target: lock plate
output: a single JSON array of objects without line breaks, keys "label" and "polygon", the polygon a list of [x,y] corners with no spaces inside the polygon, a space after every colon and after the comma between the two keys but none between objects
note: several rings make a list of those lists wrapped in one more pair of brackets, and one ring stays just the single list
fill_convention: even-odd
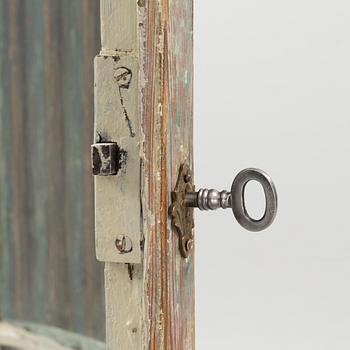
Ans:
[{"label": "lock plate", "polygon": [[172,226],[176,229],[178,236],[180,253],[185,259],[189,256],[193,248],[194,242],[194,234],[193,236],[194,227],[193,208],[189,207],[186,207],[185,202],[186,192],[194,192],[194,188],[192,176],[192,173],[188,165],[182,164],[180,168],[176,185],[174,190],[171,194],[172,199],[172,203],[169,209],[169,214],[172,220]]},{"label": "lock plate", "polygon": [[130,54],[126,55],[114,55],[102,54],[95,59],[95,87],[96,91],[95,106],[95,136],[92,148],[92,156],[93,172],[95,176],[95,235],[97,259],[104,262],[123,263],[141,263],[142,222],[141,217],[141,193],[140,188],[141,178],[141,169],[140,146],[141,142],[139,106],[138,99],[139,92],[138,71],[138,58]]}]

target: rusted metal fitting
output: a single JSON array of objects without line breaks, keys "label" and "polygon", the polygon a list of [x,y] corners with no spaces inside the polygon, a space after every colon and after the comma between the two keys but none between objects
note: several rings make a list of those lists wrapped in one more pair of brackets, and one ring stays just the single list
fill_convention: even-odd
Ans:
[{"label": "rusted metal fitting", "polygon": [[102,143],[96,143],[91,146],[91,150],[92,168],[93,175],[106,176],[116,175],[120,169],[126,162],[126,152],[119,147],[117,143],[113,142],[106,142]]}]

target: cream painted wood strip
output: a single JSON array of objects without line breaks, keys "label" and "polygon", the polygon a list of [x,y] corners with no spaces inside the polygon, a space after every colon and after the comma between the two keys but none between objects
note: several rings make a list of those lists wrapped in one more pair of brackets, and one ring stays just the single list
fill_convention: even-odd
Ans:
[{"label": "cream painted wood strip", "polygon": [[43,336],[33,334],[27,331],[20,327],[16,326],[4,322],[0,322],[0,347],[3,346],[14,348],[20,350],[72,350],[74,349],[62,346],[56,342],[50,339]]},{"label": "cream painted wood strip", "polygon": [[106,337],[107,349],[113,350],[122,349],[128,349],[133,350],[142,349],[142,341],[148,329],[143,329],[142,304],[143,286],[142,265],[118,264],[107,263],[105,268],[106,304],[107,309],[106,328]]},{"label": "cream painted wood strip", "polygon": [[102,52],[107,51],[137,51],[137,0],[101,0],[101,34]]},{"label": "cream painted wood strip", "polygon": [[[144,336],[147,331],[142,328],[143,322],[142,302],[143,298],[143,280],[141,264],[141,185],[140,170],[141,166],[140,149],[141,142],[140,137],[141,121],[139,117],[139,63],[137,55],[137,3],[133,0],[101,0],[101,39],[102,45],[101,54],[95,59],[95,141],[116,141],[120,147],[127,152],[127,160],[124,167],[118,175],[107,178],[95,177],[96,243],[96,251],[98,259],[105,261],[106,329],[106,339],[107,349],[114,350],[141,350]],[[129,254],[118,255],[114,242],[116,236],[124,234],[131,238],[133,245],[133,251]],[[130,85],[126,87],[123,81],[118,82],[123,85],[118,90],[117,77],[123,68],[130,71]],[[129,119],[129,125],[126,124],[125,110]]]}]

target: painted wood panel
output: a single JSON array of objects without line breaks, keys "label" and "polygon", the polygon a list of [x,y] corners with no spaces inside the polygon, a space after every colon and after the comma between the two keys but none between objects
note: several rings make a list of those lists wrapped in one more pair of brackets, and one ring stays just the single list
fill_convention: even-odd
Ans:
[{"label": "painted wood panel", "polygon": [[53,325],[101,339],[104,335],[103,265],[96,261],[94,249],[93,216],[93,180],[91,175],[90,148],[93,136],[93,58],[100,50],[99,5],[98,0],[26,0],[2,0],[0,4],[0,244],[0,313],[3,318],[25,320]]},{"label": "painted wood panel", "polygon": [[[193,4],[191,0],[138,0],[135,7],[128,1],[101,0],[101,19],[103,42],[101,55],[110,56],[136,56],[139,63],[139,109],[142,135],[140,147],[141,169],[141,181],[139,189],[141,193],[141,213],[129,212],[128,220],[137,220],[140,214],[142,221],[142,260],[141,264],[124,264],[108,262],[105,270],[106,282],[107,349],[191,350],[195,348],[194,333],[194,253],[187,259],[182,258],[179,251],[177,233],[171,226],[168,213],[171,197],[171,192],[175,186],[180,165],[185,162],[192,168],[193,128],[192,92],[193,86]],[[137,13],[137,32],[131,22],[109,20],[120,16],[127,18],[133,18]],[[122,40],[123,33],[135,34],[137,39]],[[96,89],[97,101],[104,93],[103,89]],[[138,44],[136,53],[133,49],[135,40]],[[116,211],[124,205],[120,203],[115,206]],[[134,176],[126,170],[125,176]]]}]

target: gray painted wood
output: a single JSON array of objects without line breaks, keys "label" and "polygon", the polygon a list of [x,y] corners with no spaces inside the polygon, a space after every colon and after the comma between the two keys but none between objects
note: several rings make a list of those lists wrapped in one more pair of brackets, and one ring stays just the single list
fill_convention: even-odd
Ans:
[{"label": "gray painted wood", "polygon": [[103,265],[96,261],[94,249],[93,208],[93,184],[89,154],[93,136],[93,58],[100,49],[99,28],[99,2],[95,0],[2,0],[0,4],[0,244],[0,314],[2,318],[24,320],[52,325],[102,339],[104,335]]}]

